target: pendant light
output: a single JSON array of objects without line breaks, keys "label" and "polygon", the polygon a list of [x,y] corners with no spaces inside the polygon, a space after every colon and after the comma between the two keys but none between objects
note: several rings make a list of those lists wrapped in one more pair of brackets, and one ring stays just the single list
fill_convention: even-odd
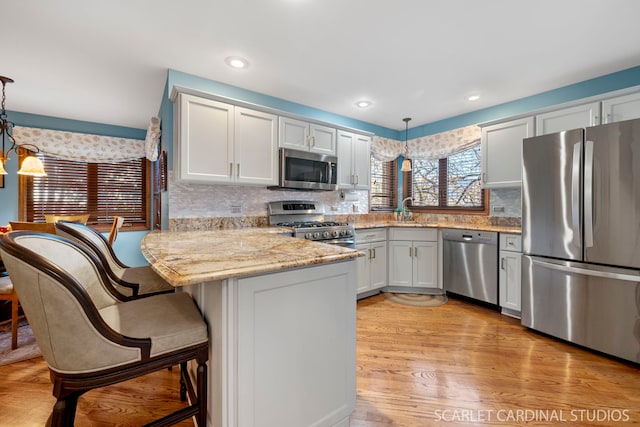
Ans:
[{"label": "pendant light", "polygon": [[412,118],[404,118],[403,121],[404,121],[406,125],[405,136],[405,152],[403,157],[404,157],[401,168],[402,173],[403,172],[407,172],[411,171],[412,168],[410,159],[408,157],[408,124],[411,119]]},{"label": "pendant light", "polygon": [[[0,153],[0,174],[6,175],[7,173],[4,167],[6,161],[9,160],[9,153],[14,152],[19,156],[26,155],[17,174],[33,176],[46,176],[42,162],[37,156],[27,156],[28,150],[39,152],[38,148],[29,144],[18,145],[12,135],[12,132],[14,124],[7,120],[7,116],[5,106],[6,95],[5,90],[6,83],[11,83],[15,81],[9,77],[0,76],[0,80],[2,84],[2,95],[0,115],[0,137],[2,141],[2,150]],[[9,149],[5,151],[5,144],[7,140],[12,143]]]}]

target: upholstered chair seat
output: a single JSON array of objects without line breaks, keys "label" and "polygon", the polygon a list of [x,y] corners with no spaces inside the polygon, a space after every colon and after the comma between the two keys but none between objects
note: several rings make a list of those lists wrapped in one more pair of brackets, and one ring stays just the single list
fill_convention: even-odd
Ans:
[{"label": "upholstered chair seat", "polygon": [[119,260],[107,240],[103,235],[92,228],[83,224],[60,221],[55,224],[57,234],[63,236],[84,246],[95,254],[102,263],[111,281],[118,291],[125,295],[147,295],[162,292],[174,292],[173,287],[152,270],[151,266],[130,267]]},{"label": "upholstered chair seat", "polygon": [[[51,374],[53,393],[57,400],[48,423],[54,426],[70,426],[74,424],[75,410],[79,396],[92,389],[120,382],[175,365],[181,365],[180,398],[186,400],[187,391],[192,399],[190,405],[157,421],[151,425],[169,425],[196,415],[198,425],[206,425],[208,333],[206,324],[191,297],[185,293],[164,293],[143,297],[124,296],[115,289],[101,263],[92,252],[75,242],[59,236],[31,231],[15,231],[0,237],[0,253]],[[197,385],[194,390],[187,368],[188,360],[195,360]]]}]

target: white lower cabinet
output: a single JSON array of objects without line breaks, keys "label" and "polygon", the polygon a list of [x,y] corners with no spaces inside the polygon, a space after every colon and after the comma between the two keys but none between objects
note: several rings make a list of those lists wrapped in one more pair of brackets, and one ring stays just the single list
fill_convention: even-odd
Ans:
[{"label": "white lower cabinet", "polygon": [[499,303],[502,313],[520,318],[521,306],[521,235],[510,234],[500,233],[499,260]]},{"label": "white lower cabinet", "polygon": [[[208,427],[347,427],[356,402],[356,261],[351,260],[241,278],[234,278],[184,287],[183,291],[190,293],[207,321],[210,344],[208,367]],[[190,374],[194,376],[194,363],[190,367]]]},{"label": "white lower cabinet", "polygon": [[438,271],[437,266],[438,252],[437,229],[398,228],[390,228],[388,245],[389,255],[389,287],[438,288]]},{"label": "white lower cabinet", "polygon": [[384,287],[387,283],[387,243],[386,228],[372,229],[356,230],[357,249],[365,254],[365,257],[361,257],[357,258],[358,266],[358,279],[357,292],[359,296]]}]

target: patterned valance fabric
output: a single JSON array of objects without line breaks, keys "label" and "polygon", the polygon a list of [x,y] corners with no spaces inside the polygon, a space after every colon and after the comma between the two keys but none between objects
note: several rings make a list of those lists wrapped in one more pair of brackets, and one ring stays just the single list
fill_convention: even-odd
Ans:
[{"label": "patterned valance fabric", "polygon": [[[414,139],[407,141],[409,159],[432,160],[445,158],[453,154],[463,151],[479,142],[481,134],[481,130],[479,126],[474,125]],[[400,155],[405,156],[405,145],[403,141],[398,141],[386,138],[374,137],[371,147],[372,154],[377,160],[384,161],[388,161],[396,159]]]},{"label": "patterned valance fabric", "polygon": [[159,127],[160,119],[152,118],[145,140],[104,136],[82,133],[16,126],[13,129],[13,135],[18,145],[28,144],[36,147],[41,151],[47,154],[61,159],[91,163],[106,163],[128,161],[145,157],[152,161],[157,160],[159,139],[160,132]]}]

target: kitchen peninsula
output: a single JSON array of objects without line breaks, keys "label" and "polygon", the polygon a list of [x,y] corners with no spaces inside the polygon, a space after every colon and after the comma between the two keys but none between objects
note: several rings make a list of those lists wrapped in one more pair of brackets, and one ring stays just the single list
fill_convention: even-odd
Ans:
[{"label": "kitchen peninsula", "polygon": [[355,250],[298,239],[283,235],[283,228],[267,227],[229,230],[179,232],[175,231],[155,231],[148,234],[141,243],[142,252],[154,269],[171,284],[192,295],[208,324],[210,341],[208,425],[229,427],[286,426],[349,426],[349,414],[354,410],[356,394],[355,383],[356,257],[363,255]]}]

